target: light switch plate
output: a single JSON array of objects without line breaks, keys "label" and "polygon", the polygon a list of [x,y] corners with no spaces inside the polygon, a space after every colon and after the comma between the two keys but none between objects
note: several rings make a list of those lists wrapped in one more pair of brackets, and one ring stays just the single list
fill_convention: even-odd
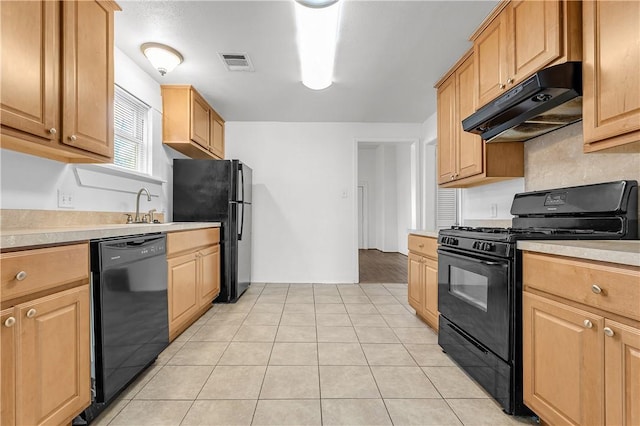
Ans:
[{"label": "light switch plate", "polygon": [[72,192],[58,190],[58,207],[61,208],[74,208],[74,198],[75,198]]}]

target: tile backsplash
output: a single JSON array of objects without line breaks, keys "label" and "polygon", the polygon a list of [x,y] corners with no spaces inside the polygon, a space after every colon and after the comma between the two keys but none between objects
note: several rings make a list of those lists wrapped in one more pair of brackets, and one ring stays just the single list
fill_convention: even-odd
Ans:
[{"label": "tile backsplash", "polygon": [[640,181],[640,153],[624,152],[599,152],[584,154],[583,149],[583,142],[582,121],[546,135],[525,142],[525,176],[524,181],[525,191],[580,185],[627,179]]}]

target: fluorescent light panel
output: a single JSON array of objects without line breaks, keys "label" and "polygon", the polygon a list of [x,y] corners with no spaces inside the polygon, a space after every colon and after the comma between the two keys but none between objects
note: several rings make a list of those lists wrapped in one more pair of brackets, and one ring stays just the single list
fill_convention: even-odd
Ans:
[{"label": "fluorescent light panel", "polygon": [[294,1],[297,28],[298,44],[302,75],[302,81],[305,86],[314,90],[319,90],[329,87],[332,83],[335,56],[338,32],[340,13],[343,1],[339,1],[329,6],[321,8],[309,8]]}]

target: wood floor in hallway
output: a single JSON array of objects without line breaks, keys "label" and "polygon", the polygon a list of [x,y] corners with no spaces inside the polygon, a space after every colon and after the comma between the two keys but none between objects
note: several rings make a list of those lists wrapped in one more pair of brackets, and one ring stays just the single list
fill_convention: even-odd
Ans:
[{"label": "wood floor in hallway", "polygon": [[359,271],[360,283],[407,283],[407,257],[399,253],[385,253],[374,249],[362,250],[359,250]]}]

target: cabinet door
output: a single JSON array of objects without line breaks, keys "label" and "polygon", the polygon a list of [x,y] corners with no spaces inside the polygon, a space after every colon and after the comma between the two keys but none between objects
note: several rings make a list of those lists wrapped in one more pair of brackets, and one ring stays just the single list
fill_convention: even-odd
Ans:
[{"label": "cabinet door", "polygon": [[562,56],[562,43],[561,2],[557,0],[535,1],[527,0],[512,1],[507,8],[509,28],[509,36],[513,44],[509,52],[509,73],[506,80],[508,89],[561,56]]},{"label": "cabinet door", "polygon": [[48,1],[11,1],[2,3],[0,14],[1,18],[0,49],[1,75],[0,100],[1,104],[0,115],[1,124],[44,139],[55,139],[59,130],[56,113],[58,109],[59,33],[58,2]]},{"label": "cabinet door", "polygon": [[225,158],[224,157],[224,122],[221,120],[212,112],[211,114],[210,129],[210,143],[209,150],[216,156],[221,159]]},{"label": "cabinet door", "polygon": [[628,426],[640,424],[640,330],[629,326],[606,319],[604,324],[613,332],[612,336],[605,337],[605,375],[606,425],[624,425]]},{"label": "cabinet door", "polygon": [[422,313],[423,290],[422,263],[422,257],[411,252],[409,252],[408,257],[408,302],[418,313]]},{"label": "cabinet door", "polygon": [[438,329],[438,290],[437,261],[427,258],[425,258],[422,271],[423,277],[424,294],[423,309],[423,314],[428,323],[436,330]]},{"label": "cabinet door", "polygon": [[196,92],[192,90],[191,93],[191,97],[190,136],[191,140],[197,143],[207,150],[209,147],[209,124],[210,126],[209,117],[209,107],[205,100]]},{"label": "cabinet door", "polygon": [[168,292],[169,314],[169,332],[171,336],[176,328],[188,321],[199,309],[198,288],[198,265],[196,253],[191,253],[168,259]]},{"label": "cabinet door", "polygon": [[603,318],[585,311],[524,292],[523,297],[523,369],[524,403],[549,424],[568,424],[573,425],[604,424],[604,402],[602,390],[604,386],[604,338],[602,332],[604,324]]},{"label": "cabinet door", "polygon": [[475,81],[473,62],[473,56],[471,56],[462,63],[456,72],[456,82],[458,118],[454,123],[458,135],[457,140],[458,145],[457,150],[459,162],[459,169],[457,179],[473,176],[482,173],[483,169],[483,155],[484,147],[481,137],[475,134],[463,131],[461,121],[475,112],[475,99],[473,92]]},{"label": "cabinet door", "polygon": [[15,345],[17,333],[17,319],[13,308],[0,311],[0,368],[1,366],[0,379],[1,384],[0,391],[0,422],[2,425],[11,426],[16,424],[15,413],[15,372],[16,362],[15,355],[16,349]]},{"label": "cabinet door", "polygon": [[199,252],[200,254],[200,287],[199,306],[202,307],[210,304],[220,291],[220,245],[215,245]]},{"label": "cabinet door", "polygon": [[508,71],[507,66],[508,62],[507,17],[503,10],[482,32],[474,42],[474,63],[476,79],[476,108],[480,108],[505,91]]},{"label": "cabinet door", "polygon": [[638,28],[638,18],[640,14],[640,2],[616,1],[584,1],[583,6],[584,41],[583,84],[583,121],[584,139],[587,144],[612,138],[617,139],[586,147],[590,151],[627,143],[640,141],[640,74],[640,32]]},{"label": "cabinet door", "polygon": [[444,183],[449,182],[455,178],[456,166],[456,100],[455,77],[453,76],[448,79],[438,88],[437,97],[437,117],[438,123],[437,127],[438,139],[437,145],[438,149],[438,183]]},{"label": "cabinet door", "polygon": [[82,410],[90,404],[90,342],[89,285],[76,288],[16,306],[20,330],[20,334],[17,341],[16,398],[16,423],[20,425],[67,424]]},{"label": "cabinet door", "polygon": [[107,160],[113,158],[113,119],[114,97],[113,54],[113,11],[98,1],[81,1],[77,2],[65,1],[63,5],[63,106],[63,128],[62,143],[102,156]]}]

